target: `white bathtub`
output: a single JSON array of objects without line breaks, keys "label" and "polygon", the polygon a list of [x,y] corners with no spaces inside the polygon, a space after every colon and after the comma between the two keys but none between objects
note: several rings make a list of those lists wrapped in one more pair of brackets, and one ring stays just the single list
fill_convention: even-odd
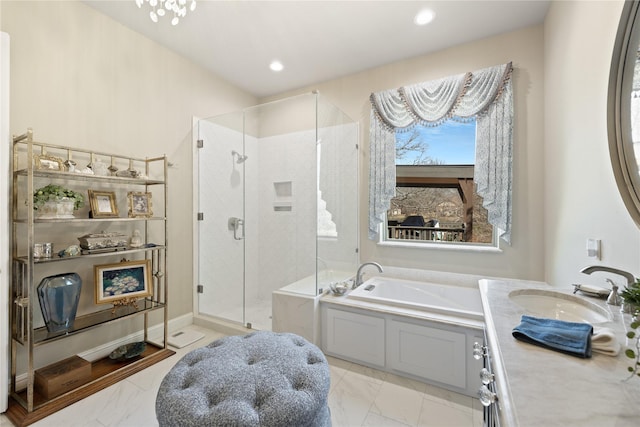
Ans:
[{"label": "white bathtub", "polygon": [[400,307],[429,312],[452,315],[477,320],[483,320],[483,311],[478,288],[452,285],[445,285],[394,278],[380,277],[373,277],[348,294],[347,298],[375,303]]}]

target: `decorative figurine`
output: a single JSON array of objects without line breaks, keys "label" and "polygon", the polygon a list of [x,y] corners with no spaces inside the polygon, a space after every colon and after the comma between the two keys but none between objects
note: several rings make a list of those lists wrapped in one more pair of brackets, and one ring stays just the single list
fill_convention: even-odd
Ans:
[{"label": "decorative figurine", "polygon": [[80,247],[77,245],[71,245],[65,249],[58,252],[58,256],[61,257],[70,257],[80,255],[81,251]]},{"label": "decorative figurine", "polygon": [[71,160],[66,160],[64,163],[64,164],[67,168],[68,172],[76,172],[76,168],[75,167],[77,163],[75,161]]},{"label": "decorative figurine", "polygon": [[143,244],[141,236],[139,230],[134,230],[130,242],[130,246],[134,248],[137,248],[142,246]]},{"label": "decorative figurine", "polygon": [[106,165],[99,159],[96,159],[90,166],[94,174],[98,176],[107,176],[108,174],[108,169]]}]

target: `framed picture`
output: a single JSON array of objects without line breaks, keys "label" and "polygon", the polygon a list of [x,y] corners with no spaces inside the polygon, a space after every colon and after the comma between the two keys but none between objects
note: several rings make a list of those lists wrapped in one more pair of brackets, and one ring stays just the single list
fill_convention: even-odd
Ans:
[{"label": "framed picture", "polygon": [[94,265],[95,287],[95,304],[108,304],[125,300],[132,300],[149,296],[152,296],[152,287],[151,265],[150,260],[136,260],[109,264],[99,265]]},{"label": "framed picture", "polygon": [[46,155],[34,155],[34,165],[37,170],[52,171],[57,171],[61,172],[66,170],[63,159],[57,157]]},{"label": "framed picture", "polygon": [[153,216],[152,207],[152,193],[146,192],[128,192],[128,201],[129,207],[128,216],[133,218],[138,217],[144,217],[148,218]]},{"label": "framed picture", "polygon": [[88,190],[89,200],[92,218],[99,218],[118,217],[119,215],[115,199],[115,193],[107,191],[100,191]]}]

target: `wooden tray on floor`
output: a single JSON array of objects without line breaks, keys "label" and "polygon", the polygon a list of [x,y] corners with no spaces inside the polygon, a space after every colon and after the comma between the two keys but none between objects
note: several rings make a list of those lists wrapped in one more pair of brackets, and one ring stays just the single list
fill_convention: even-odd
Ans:
[{"label": "wooden tray on floor", "polygon": [[34,391],[34,412],[28,412],[21,402],[27,402],[26,389],[16,395],[10,395],[8,409],[5,415],[15,425],[20,427],[29,425],[91,395],[175,354],[173,350],[165,349],[147,342],[147,348],[141,355],[130,360],[117,362],[106,357],[92,362],[91,381],[58,397],[48,400]]}]

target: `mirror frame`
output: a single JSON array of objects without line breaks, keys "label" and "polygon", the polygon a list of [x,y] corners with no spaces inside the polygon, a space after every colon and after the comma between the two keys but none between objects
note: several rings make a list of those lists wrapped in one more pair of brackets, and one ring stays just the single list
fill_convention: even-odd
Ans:
[{"label": "mirror frame", "polygon": [[616,182],[621,196],[628,211],[636,224],[640,227],[640,175],[633,149],[631,123],[631,109],[630,96],[633,84],[634,72],[638,48],[640,44],[640,16],[638,16],[640,5],[637,1],[626,2],[624,4],[613,50],[609,81],[607,111],[608,134],[610,157]]}]

